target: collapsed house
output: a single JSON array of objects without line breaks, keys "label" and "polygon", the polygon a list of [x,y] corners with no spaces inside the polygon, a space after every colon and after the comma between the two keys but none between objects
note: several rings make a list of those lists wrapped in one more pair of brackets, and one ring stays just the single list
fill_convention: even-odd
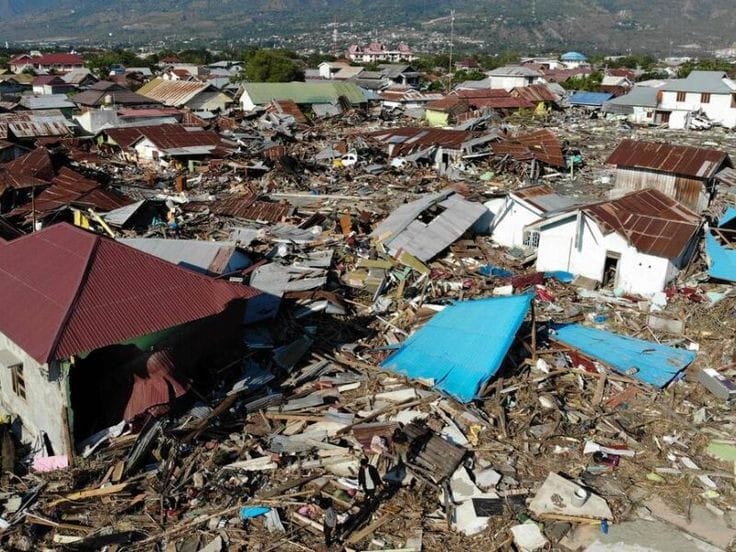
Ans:
[{"label": "collapsed house", "polygon": [[0,313],[0,406],[17,414],[21,424],[20,435],[41,456],[74,455],[75,442],[124,419],[131,420],[155,407],[167,406],[186,389],[186,377],[194,377],[204,353],[208,351],[206,366],[211,367],[218,347],[238,342],[239,321],[243,315],[238,302],[258,294],[251,288],[199,275],[117,242],[62,223],[9,242],[0,241],[0,291],[3,308]]},{"label": "collapsed house", "polygon": [[539,271],[564,271],[591,279],[604,285],[610,285],[627,293],[650,295],[662,291],[688,263],[697,249],[701,220],[698,214],[657,190],[648,189],[631,193],[619,199],[598,203],[567,211],[527,226],[528,233],[538,233],[529,241],[538,243],[536,267]]}]

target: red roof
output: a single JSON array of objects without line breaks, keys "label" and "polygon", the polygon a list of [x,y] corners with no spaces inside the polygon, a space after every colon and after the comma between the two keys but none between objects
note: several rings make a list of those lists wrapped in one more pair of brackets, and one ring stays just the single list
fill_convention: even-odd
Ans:
[{"label": "red roof", "polygon": [[[140,136],[148,139],[153,145],[162,150],[191,147],[196,146],[217,146],[221,144],[220,136],[215,132],[198,129],[186,130],[191,127],[175,124],[167,124],[165,125],[139,127]],[[132,145],[139,141],[140,138],[135,140]]]},{"label": "red roof", "polygon": [[221,313],[234,300],[249,298],[259,294],[253,288],[203,276],[107,238],[62,223],[0,245],[0,331],[40,363],[62,359]]},{"label": "red roof", "polygon": [[7,163],[0,165],[0,191],[10,187],[18,189],[47,185],[55,176],[53,165],[49,152],[45,148],[39,147],[25,155]]},{"label": "red roof", "polygon": [[566,163],[564,158],[560,141],[552,131],[547,129],[540,129],[529,133],[498,142],[493,144],[492,149],[495,155],[508,155],[518,160],[526,161],[534,159],[552,166],[559,167],[565,167]]},{"label": "red roof", "polygon": [[665,258],[675,259],[683,252],[700,228],[700,217],[685,206],[656,189],[645,189],[627,195],[618,199],[593,205],[582,209],[585,213],[595,219],[605,233],[615,232],[621,235],[640,252]]},{"label": "red roof", "polygon": [[607,164],[628,168],[634,168],[665,172],[700,179],[708,179],[714,176],[724,164],[731,166],[730,158],[726,152],[714,149],[653,142],[623,139],[607,160]]},{"label": "red roof", "polygon": [[32,58],[32,63],[35,65],[42,65],[46,66],[57,65],[83,65],[84,61],[82,57],[76,54],[62,53],[48,53],[41,56]]}]

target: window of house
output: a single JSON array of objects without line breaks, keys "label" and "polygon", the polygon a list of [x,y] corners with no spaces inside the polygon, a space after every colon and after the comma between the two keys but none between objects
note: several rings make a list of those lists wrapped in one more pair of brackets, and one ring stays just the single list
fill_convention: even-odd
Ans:
[{"label": "window of house", "polygon": [[524,246],[535,249],[539,248],[539,242],[540,236],[539,232],[535,231],[525,231],[524,233],[523,242]]},{"label": "window of house", "polygon": [[686,92],[682,91],[683,92],[677,92],[676,101],[679,102],[685,102],[686,100]]},{"label": "window of house", "polygon": [[711,95],[710,93],[701,93],[701,103],[710,103]]},{"label": "window of house", "polygon": [[12,388],[13,392],[21,398],[26,400],[26,389],[24,376],[23,371],[23,364],[21,363],[9,367],[11,372],[11,376]]}]

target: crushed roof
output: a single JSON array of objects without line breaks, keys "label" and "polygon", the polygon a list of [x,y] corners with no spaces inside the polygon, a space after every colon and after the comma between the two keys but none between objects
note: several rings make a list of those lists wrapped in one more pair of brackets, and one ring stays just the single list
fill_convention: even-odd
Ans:
[{"label": "crushed roof", "polygon": [[496,142],[491,146],[495,155],[509,155],[518,160],[524,161],[534,159],[555,167],[562,167],[566,166],[561,144],[555,133],[548,129],[540,129],[535,131]]},{"label": "crushed roof", "polygon": [[582,209],[585,214],[596,220],[604,233],[616,232],[622,236],[640,252],[669,259],[676,259],[685,250],[701,226],[701,219],[697,214],[675,200],[655,189],[644,189],[626,195],[618,199],[587,206]]},{"label": "crushed roof", "polygon": [[16,159],[0,165],[0,182],[10,187],[17,189],[48,185],[55,175],[54,167],[50,154],[46,148],[40,147]]},{"label": "crushed roof", "polygon": [[258,292],[252,288],[197,274],[107,238],[61,223],[4,244],[0,250],[0,331],[39,363],[67,358],[223,312],[232,301],[256,296]]},{"label": "crushed roof", "polygon": [[731,161],[727,153],[719,150],[689,146],[624,139],[611,154],[606,163],[621,167],[634,168],[665,172],[702,179],[708,179],[714,176],[722,167],[724,163],[731,167]]},{"label": "crushed roof", "polygon": [[365,103],[366,99],[359,87],[351,82],[298,82],[276,83],[257,83],[243,83],[244,92],[255,105],[264,105],[274,100],[291,100],[298,104],[319,104],[323,103],[332,104],[338,103],[341,97],[347,98],[350,103],[354,105]]}]

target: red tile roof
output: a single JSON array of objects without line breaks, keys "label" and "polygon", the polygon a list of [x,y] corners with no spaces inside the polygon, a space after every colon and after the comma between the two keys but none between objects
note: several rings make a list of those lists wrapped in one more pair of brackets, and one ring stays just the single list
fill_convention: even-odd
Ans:
[{"label": "red tile roof", "polygon": [[627,168],[636,168],[670,173],[700,179],[708,179],[714,176],[725,163],[730,167],[731,161],[727,153],[715,149],[624,139],[609,157],[606,163]]},{"label": "red tile roof", "polygon": [[210,278],[177,266],[107,238],[62,223],[0,245],[0,331],[40,363],[61,359],[221,313],[232,301],[252,297],[259,293],[252,288]]},{"label": "red tile roof", "polygon": [[697,214],[663,193],[655,189],[646,189],[631,193],[619,199],[600,203],[584,208],[583,212],[597,221],[604,233],[616,232],[620,234],[640,252],[674,260],[683,252],[700,228],[701,220]]}]

